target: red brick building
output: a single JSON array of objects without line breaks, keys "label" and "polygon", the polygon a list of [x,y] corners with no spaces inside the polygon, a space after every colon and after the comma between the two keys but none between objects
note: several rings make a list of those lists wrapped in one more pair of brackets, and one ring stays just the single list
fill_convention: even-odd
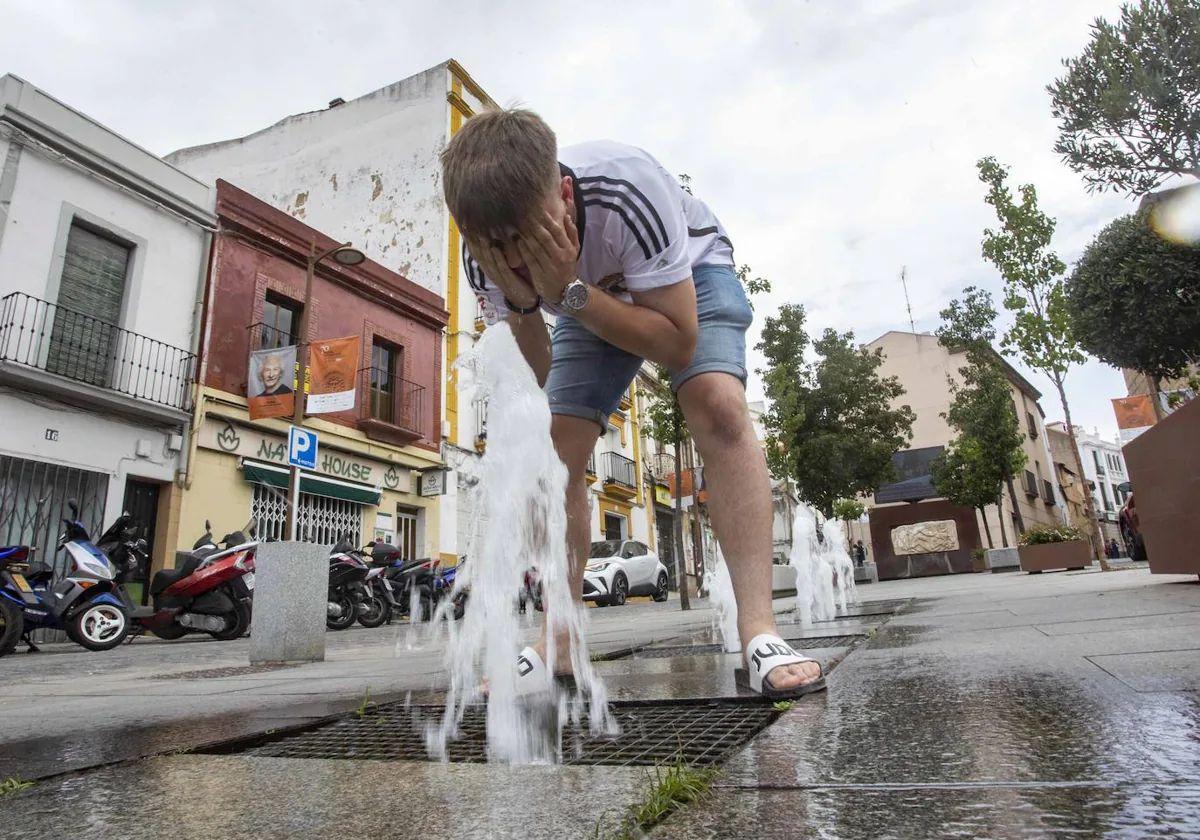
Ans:
[{"label": "red brick building", "polygon": [[[437,494],[440,488],[441,335],[448,318],[441,297],[370,260],[351,267],[326,259],[317,266],[311,300],[304,300],[307,260],[314,245],[318,253],[339,243],[229,183],[217,181],[217,221],[203,302],[198,394],[187,491],[183,502],[181,540],[191,542],[210,518],[216,530],[232,530],[253,517],[262,536],[281,536],[286,513],[284,441],[291,418],[250,420],[247,404],[248,357],[251,351],[350,336],[361,340],[353,411],[308,416],[304,425],[320,434],[317,470],[303,475],[299,523],[306,538],[328,544],[347,532],[355,542],[381,538],[400,544],[413,556],[432,555],[437,544]],[[296,335],[304,306],[309,306],[307,336]]]}]

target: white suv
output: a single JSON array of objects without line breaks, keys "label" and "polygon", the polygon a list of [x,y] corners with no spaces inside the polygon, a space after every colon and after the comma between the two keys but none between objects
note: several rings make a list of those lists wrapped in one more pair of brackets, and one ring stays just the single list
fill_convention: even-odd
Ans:
[{"label": "white suv", "polygon": [[622,605],[630,595],[651,595],[655,601],[666,601],[668,596],[668,574],[666,568],[644,544],[631,540],[607,540],[592,543],[583,581],[583,600],[595,600],[598,606]]}]

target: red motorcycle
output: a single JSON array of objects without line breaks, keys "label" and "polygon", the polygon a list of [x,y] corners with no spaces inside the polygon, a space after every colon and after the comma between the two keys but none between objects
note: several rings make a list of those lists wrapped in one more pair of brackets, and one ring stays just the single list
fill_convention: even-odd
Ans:
[{"label": "red motorcycle", "polygon": [[253,540],[254,528],[252,521],[246,527],[250,538],[242,531],[235,531],[222,539],[223,549],[213,541],[210,524],[206,522],[206,532],[195,544],[191,552],[177,552],[175,569],[165,569],[155,574],[151,583],[152,606],[132,608],[131,616],[141,628],[163,639],[173,640],[194,632],[203,632],[221,640],[235,639],[245,634],[250,627],[254,581],[254,560],[258,542]]}]

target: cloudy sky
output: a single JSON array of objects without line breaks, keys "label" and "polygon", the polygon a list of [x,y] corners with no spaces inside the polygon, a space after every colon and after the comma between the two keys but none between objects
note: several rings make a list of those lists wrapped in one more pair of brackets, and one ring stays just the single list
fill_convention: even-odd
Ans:
[{"label": "cloudy sky", "polygon": [[[813,331],[832,325],[867,341],[890,329],[909,329],[899,272],[906,266],[916,329],[935,329],[939,310],[967,284],[999,290],[999,276],[979,257],[981,231],[993,223],[973,163],[987,153],[1012,166],[1014,179],[1037,184],[1043,208],[1058,219],[1057,249],[1070,264],[1102,225],[1133,208],[1126,198],[1090,195],[1050,150],[1056,134],[1044,88],[1060,70],[1060,60],[1083,49],[1092,18],[1115,15],[1118,3],[1108,0],[821,0],[782,2],[541,2],[384,0],[380,2],[108,0],[0,0],[0,72],[15,72],[156,153],[250,133],[292,113],[321,108],[333,97],[353,98],[454,56],[501,103],[519,101],[543,113],[564,143],[606,137],[642,145],[674,172],[686,174],[730,230],[738,256],[775,285],[770,299],[755,304],[763,316],[785,302],[805,303]],[[1125,394],[1119,372],[1093,361],[1072,374],[1069,391],[1075,422],[1115,435],[1109,398]],[[1048,380],[1033,374],[1049,419],[1063,416]]]}]

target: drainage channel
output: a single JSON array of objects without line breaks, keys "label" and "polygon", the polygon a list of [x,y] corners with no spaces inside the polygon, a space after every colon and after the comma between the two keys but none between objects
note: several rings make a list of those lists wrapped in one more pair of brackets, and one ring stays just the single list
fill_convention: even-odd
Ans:
[{"label": "drainage channel", "polygon": [[[630,658],[641,659],[650,659],[697,655],[708,655],[724,653],[724,645],[715,643],[699,643],[695,644],[659,645],[637,648],[625,648],[594,656],[597,661],[611,661]],[[793,639],[786,639],[789,645],[798,650],[809,650],[850,646],[867,637],[862,634],[844,634],[839,635]]]},{"label": "drainage channel", "polygon": [[[717,764],[772,723],[781,713],[761,702],[711,701],[690,702],[616,702],[609,704],[621,728],[616,737],[592,737],[585,726],[564,729],[564,765],[650,766],[682,760],[693,766],[704,767]],[[322,722],[206,747],[196,753],[335,760],[429,760],[425,737],[427,727],[440,721],[444,706],[390,703]],[[460,727],[460,737],[447,746],[450,762],[487,762],[485,705],[468,707]]]}]

